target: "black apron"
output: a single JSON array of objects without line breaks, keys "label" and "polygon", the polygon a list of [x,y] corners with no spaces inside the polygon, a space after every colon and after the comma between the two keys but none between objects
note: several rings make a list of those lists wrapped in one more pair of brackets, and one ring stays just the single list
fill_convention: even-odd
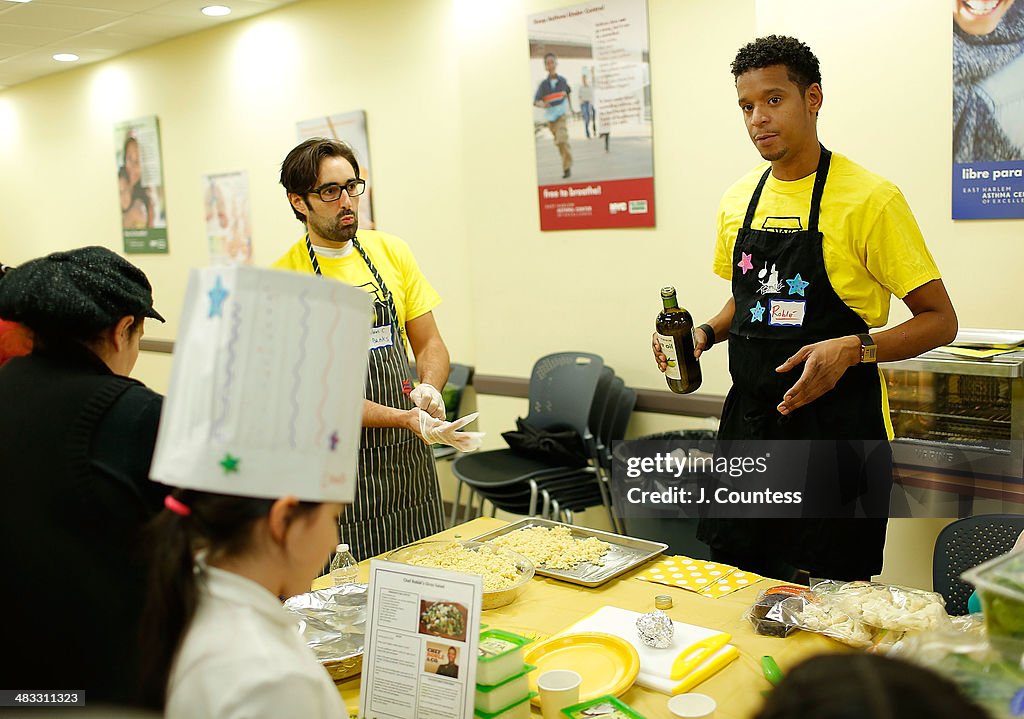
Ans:
[{"label": "black apron", "polygon": [[[813,188],[807,230],[780,232],[750,227],[771,168],[767,168],[752,196],[734,246],[732,286],[735,309],[728,345],[730,373],[733,383],[725,402],[718,436],[722,441],[812,439],[811,452],[834,453],[829,465],[836,468],[834,476],[815,476],[806,488],[850,496],[863,490],[864,462],[870,462],[875,476],[882,475],[891,483],[891,458],[883,416],[879,373],[874,363],[850,366],[831,391],[785,416],[775,408],[801,375],[803,364],[784,374],[774,370],[805,345],[837,337],[868,333],[865,321],[839,298],[828,279],[822,248],[823,235],[817,226],[831,155],[823,146]],[[703,519],[697,536],[711,546],[713,555],[756,571],[782,563],[809,571],[812,576],[839,579],[866,579],[880,571],[887,519]],[[883,450],[864,458],[856,446],[841,440],[882,440]],[[883,489],[887,508],[888,484]]]},{"label": "black apron", "polygon": [[[345,508],[339,520],[340,541],[348,543],[354,556],[361,561],[443,530],[442,508],[435,464],[430,447],[408,430],[397,428],[364,428],[362,432],[357,483],[354,503]],[[374,300],[374,331],[390,328],[392,344],[370,349],[365,398],[379,404],[405,410],[415,406],[407,396],[412,386],[412,374],[405,349],[404,332],[398,320],[392,297],[379,273],[358,241],[354,237],[352,243],[368,267],[383,296]],[[322,276],[312,244],[307,234],[306,245],[315,274]]]}]

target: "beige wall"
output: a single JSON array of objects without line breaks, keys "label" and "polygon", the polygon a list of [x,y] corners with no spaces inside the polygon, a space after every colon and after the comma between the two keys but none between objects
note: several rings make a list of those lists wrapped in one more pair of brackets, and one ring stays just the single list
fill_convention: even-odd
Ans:
[{"label": "beige wall", "polygon": [[[541,233],[538,227],[525,15],[565,5],[567,0],[308,0],[259,16],[0,92],[0,258],[12,265],[51,250],[89,244],[120,248],[112,125],[121,120],[156,114],[161,124],[171,254],[133,257],[152,278],[168,326],[146,328],[150,337],[173,338],[188,268],[207,263],[200,178],[206,173],[247,170],[250,177],[256,262],[265,266],[301,233],[275,180],[281,158],[296,141],[295,122],[305,118],[365,108],[375,177],[375,209],[382,228],[406,238],[446,301],[436,314],[454,357],[484,373],[527,376],[536,357],[565,348],[596,351],[632,386],[662,388],[647,349],[660,286],[673,283],[696,318],[705,319],[722,305],[729,287],[710,273],[715,206],[723,189],[759,159],[744,133],[727,67],[737,47],[760,33],[798,34],[822,59],[825,101],[819,128],[824,143],[899,183],[917,215],[965,326],[1023,327],[1024,304],[1014,299],[1021,221],[954,222],[950,221],[950,20],[948,6],[929,0],[905,0],[878,11],[853,0],[650,0],[657,229]],[[482,423],[492,445],[526,407],[520,401],[481,397]],[[722,352],[711,352],[704,361],[705,391],[723,395],[729,385]],[[146,357],[136,374],[159,390],[166,390],[167,359]],[[637,434],[682,426],[675,418],[638,416],[631,428]],[[930,552],[929,530],[898,535],[916,557]],[[893,319],[908,316],[900,305]]]}]

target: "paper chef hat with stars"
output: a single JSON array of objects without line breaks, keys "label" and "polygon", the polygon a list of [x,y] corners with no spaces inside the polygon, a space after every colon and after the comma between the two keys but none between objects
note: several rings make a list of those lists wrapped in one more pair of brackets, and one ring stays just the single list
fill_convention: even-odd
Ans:
[{"label": "paper chef hat with stars", "polygon": [[352,502],[354,494],[372,308],[366,292],[311,275],[243,267],[212,267],[191,272],[175,348],[169,394],[164,402],[151,474],[155,480],[177,487],[251,497],[274,498],[291,495],[307,501]]}]

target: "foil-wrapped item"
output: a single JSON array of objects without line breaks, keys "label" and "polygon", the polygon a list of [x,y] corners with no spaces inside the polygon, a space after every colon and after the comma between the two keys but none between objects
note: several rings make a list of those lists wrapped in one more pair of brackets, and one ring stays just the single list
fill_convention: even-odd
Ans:
[{"label": "foil-wrapped item", "polygon": [[289,598],[284,604],[285,609],[295,615],[299,634],[336,681],[358,674],[361,670],[366,619],[367,584],[348,584],[309,592]]},{"label": "foil-wrapped item", "polygon": [[665,612],[660,610],[654,610],[637,618],[636,623],[637,631],[640,639],[645,645],[657,648],[666,648],[671,645],[674,632],[674,624]]}]

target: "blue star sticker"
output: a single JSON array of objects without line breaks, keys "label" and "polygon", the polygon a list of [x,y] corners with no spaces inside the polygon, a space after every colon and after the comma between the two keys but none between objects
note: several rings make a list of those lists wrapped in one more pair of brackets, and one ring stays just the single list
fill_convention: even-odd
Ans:
[{"label": "blue star sticker", "polygon": [[805,296],[804,290],[810,283],[802,279],[799,273],[797,273],[794,279],[789,279],[785,280],[789,287],[789,295],[796,295]]},{"label": "blue star sticker", "polygon": [[220,276],[218,274],[214,287],[208,293],[210,301],[209,317],[222,316],[223,304],[229,293],[223,286]]},{"label": "blue star sticker", "polygon": [[754,322],[759,322],[763,321],[763,315],[766,308],[758,301],[755,307],[749,309],[752,316],[751,321]]}]

